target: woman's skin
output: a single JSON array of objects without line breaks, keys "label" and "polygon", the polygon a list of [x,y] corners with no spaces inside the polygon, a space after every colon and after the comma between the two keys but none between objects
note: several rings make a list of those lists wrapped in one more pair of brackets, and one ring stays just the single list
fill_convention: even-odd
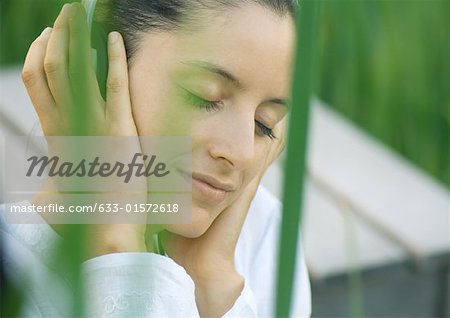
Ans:
[{"label": "woman's skin", "polygon": [[[284,125],[290,86],[294,40],[294,22],[288,14],[282,18],[270,10],[250,2],[238,8],[227,9],[226,14],[212,16],[192,32],[188,32],[189,28],[175,32],[157,32],[145,34],[135,55],[128,66],[122,37],[116,31],[109,35],[109,70],[106,102],[101,99],[90,62],[90,54],[84,10],[80,4],[65,5],[53,27],[39,36],[31,46],[24,65],[23,79],[46,135],[66,135],[70,130],[68,111],[72,104],[74,82],[84,80],[89,86],[88,96],[96,124],[91,134],[121,136],[192,135],[192,171],[185,172],[193,177],[192,210],[192,223],[181,225],[169,224],[164,226],[163,244],[169,256],[186,269],[195,282],[197,306],[202,317],[219,317],[230,309],[242,291],[244,281],[234,267],[234,253],[237,241],[250,204],[264,171],[283,149]],[[115,252],[144,252],[153,249],[145,246],[145,233],[162,230],[141,225],[92,225],[89,232],[96,244],[89,257]],[[81,47],[85,55],[71,58],[73,46]],[[45,199],[37,197],[34,203],[45,204]]]}]

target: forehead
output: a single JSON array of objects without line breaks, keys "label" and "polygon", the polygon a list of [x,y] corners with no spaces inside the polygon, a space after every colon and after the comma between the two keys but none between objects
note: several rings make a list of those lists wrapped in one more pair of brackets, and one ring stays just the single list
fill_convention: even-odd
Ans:
[{"label": "forehead", "polygon": [[227,10],[220,15],[213,14],[202,21],[201,26],[192,31],[188,28],[161,37],[158,42],[157,35],[150,35],[144,39],[139,55],[150,56],[154,54],[150,53],[146,54],[145,51],[154,52],[156,46],[159,51],[158,55],[172,67],[183,65],[183,61],[197,61],[209,63],[220,66],[235,76],[244,87],[250,90],[259,90],[263,92],[272,92],[276,94],[287,94],[290,86],[290,79],[292,68],[295,33],[294,22],[289,15],[282,17],[268,9],[256,4],[249,4]]}]

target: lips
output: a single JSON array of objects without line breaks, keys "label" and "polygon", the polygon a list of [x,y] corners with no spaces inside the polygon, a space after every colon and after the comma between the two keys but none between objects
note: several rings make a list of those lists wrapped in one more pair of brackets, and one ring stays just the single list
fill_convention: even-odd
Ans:
[{"label": "lips", "polygon": [[223,201],[229,194],[231,192],[235,191],[236,187],[231,183],[223,182],[213,177],[203,174],[194,172],[190,173],[182,171],[182,174],[187,180],[192,181],[192,187],[194,197],[197,196],[204,200],[209,201],[216,203]]},{"label": "lips", "polygon": [[235,190],[235,187],[232,185],[234,184],[222,182],[212,177],[198,173],[193,172],[192,175],[192,179],[195,180],[199,180],[197,181],[203,182],[216,189],[221,190],[227,192],[231,192]]}]

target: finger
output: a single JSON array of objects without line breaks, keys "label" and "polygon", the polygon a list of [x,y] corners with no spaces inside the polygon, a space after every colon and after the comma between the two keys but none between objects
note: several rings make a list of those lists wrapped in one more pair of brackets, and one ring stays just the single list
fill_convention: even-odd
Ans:
[{"label": "finger", "polygon": [[70,6],[69,4],[65,4],[54,24],[53,30],[47,45],[44,63],[44,68],[49,88],[55,101],[57,106],[63,108],[71,105],[71,93],[68,75],[67,72],[68,48],[68,32],[67,19]]},{"label": "finger", "polygon": [[77,109],[85,114],[92,113],[99,114],[103,114],[104,110],[100,107],[97,107],[101,98],[92,64],[90,39],[90,35],[88,30],[86,14],[83,6],[75,2],[72,6],[69,18],[69,27],[70,31],[69,42],[69,74],[70,82]]},{"label": "finger", "polygon": [[273,162],[278,159],[281,154],[285,148],[286,144],[286,131],[287,119],[286,117],[277,125],[278,130],[277,134],[278,138],[277,143],[274,148],[270,153],[270,156],[269,161],[267,165],[268,166]]},{"label": "finger", "polygon": [[108,54],[109,64],[106,95],[107,103],[106,109],[107,115],[112,121],[133,121],[128,82],[128,70],[126,52],[122,36],[117,32],[110,32],[108,39]]},{"label": "finger", "polygon": [[46,28],[36,40],[31,45],[28,51],[24,64],[22,72],[22,79],[35,109],[39,117],[42,120],[51,116],[56,106],[47,81],[44,69],[44,59],[47,46],[52,30],[51,28]]}]

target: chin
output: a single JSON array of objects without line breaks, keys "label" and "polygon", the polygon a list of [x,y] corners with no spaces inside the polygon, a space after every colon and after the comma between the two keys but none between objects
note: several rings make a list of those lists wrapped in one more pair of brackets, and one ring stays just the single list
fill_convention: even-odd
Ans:
[{"label": "chin", "polygon": [[192,211],[192,219],[190,224],[168,224],[164,227],[168,231],[181,236],[189,238],[196,238],[204,234],[208,229],[212,223],[219,213],[211,213],[209,208],[208,210],[202,208],[193,206]]}]

